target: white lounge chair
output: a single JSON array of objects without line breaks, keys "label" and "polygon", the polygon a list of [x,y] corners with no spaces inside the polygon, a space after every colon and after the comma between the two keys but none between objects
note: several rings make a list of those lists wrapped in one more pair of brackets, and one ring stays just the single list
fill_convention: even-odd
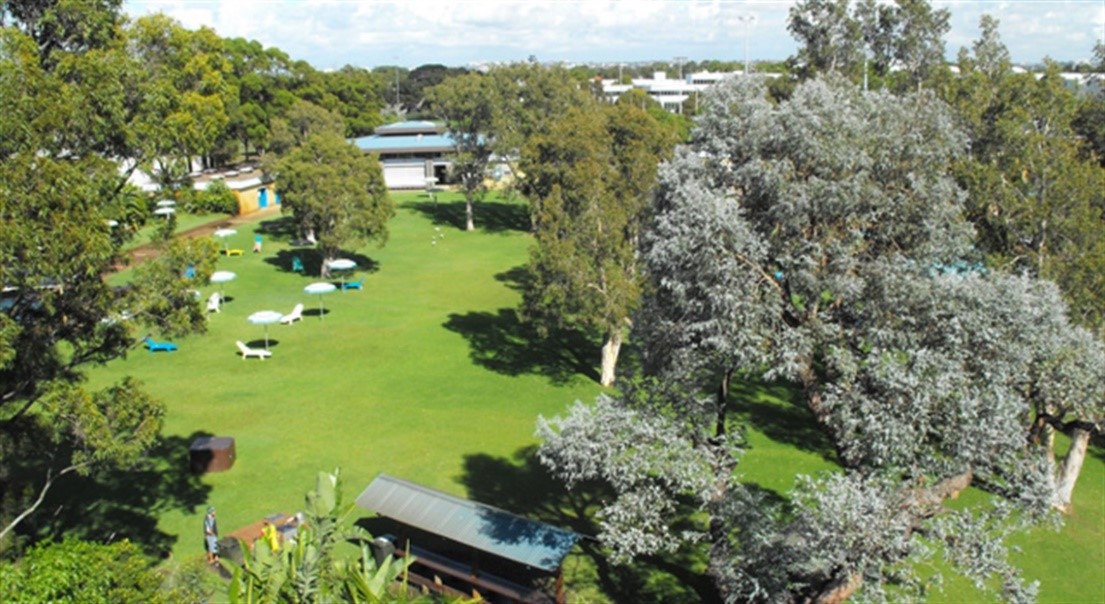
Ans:
[{"label": "white lounge chair", "polygon": [[221,312],[220,307],[221,302],[221,298],[220,293],[216,292],[212,293],[207,302],[207,312]]},{"label": "white lounge chair", "polygon": [[242,357],[243,361],[247,358],[253,356],[263,360],[273,354],[269,351],[264,349],[257,349],[249,347],[241,341],[235,341]]},{"label": "white lounge chair", "polygon": [[304,308],[304,304],[300,303],[293,308],[291,313],[283,316],[280,320],[280,324],[291,324],[302,319],[302,315]]}]

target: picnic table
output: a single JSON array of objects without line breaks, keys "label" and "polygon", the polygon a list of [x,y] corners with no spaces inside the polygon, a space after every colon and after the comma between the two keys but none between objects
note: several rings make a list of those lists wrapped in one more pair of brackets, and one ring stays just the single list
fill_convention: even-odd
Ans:
[{"label": "picnic table", "polygon": [[261,538],[263,529],[266,523],[273,525],[281,542],[296,535],[303,518],[300,514],[289,515],[285,513],[273,513],[262,519],[228,533],[225,537],[244,542],[252,549],[254,542]]}]

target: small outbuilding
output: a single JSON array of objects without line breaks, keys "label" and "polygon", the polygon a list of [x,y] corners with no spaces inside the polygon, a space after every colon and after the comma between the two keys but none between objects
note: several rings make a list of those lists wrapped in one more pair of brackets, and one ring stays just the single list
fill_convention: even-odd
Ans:
[{"label": "small outbuilding", "polygon": [[[414,555],[415,561],[409,569],[409,582],[434,591],[456,596],[470,596],[476,593],[489,602],[564,603],[562,568],[563,560],[579,539],[579,534],[544,523],[528,519],[488,505],[460,498],[382,473],[356,499],[356,504],[395,522],[398,536],[386,535],[376,539],[376,553],[381,557],[389,553],[399,556]],[[420,546],[408,545],[412,532],[417,534]]]}]

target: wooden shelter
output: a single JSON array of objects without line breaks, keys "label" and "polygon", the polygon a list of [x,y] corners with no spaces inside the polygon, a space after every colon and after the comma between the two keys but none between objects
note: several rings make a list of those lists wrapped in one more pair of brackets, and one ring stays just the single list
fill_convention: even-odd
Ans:
[{"label": "wooden shelter", "polygon": [[477,593],[489,602],[545,603],[563,604],[564,600],[562,566],[564,558],[579,539],[576,533],[522,517],[488,505],[460,498],[381,473],[357,498],[356,504],[397,522],[401,533],[406,526],[442,538],[437,545],[426,547],[409,546],[403,536],[377,538],[377,548],[381,555],[391,553],[400,556],[413,554],[416,559],[409,569],[409,582],[443,593],[468,596]]}]

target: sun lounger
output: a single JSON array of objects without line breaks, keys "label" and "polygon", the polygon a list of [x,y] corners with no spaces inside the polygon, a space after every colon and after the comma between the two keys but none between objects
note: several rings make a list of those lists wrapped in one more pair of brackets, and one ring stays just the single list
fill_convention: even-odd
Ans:
[{"label": "sun lounger", "polygon": [[236,341],[236,344],[239,350],[243,360],[251,356],[259,358],[263,360],[268,357],[270,357],[272,353],[268,350],[251,348],[249,347],[241,341]]}]

